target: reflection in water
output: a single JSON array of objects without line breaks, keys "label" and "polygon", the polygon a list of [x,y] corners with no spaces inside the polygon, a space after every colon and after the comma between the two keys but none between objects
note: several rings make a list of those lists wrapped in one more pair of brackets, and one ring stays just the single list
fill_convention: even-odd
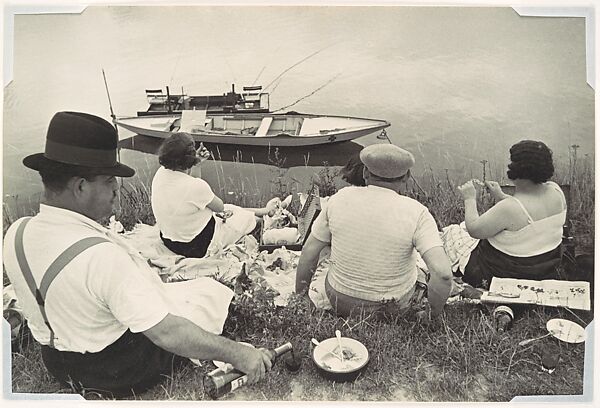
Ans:
[{"label": "reflection in water", "polygon": [[[348,158],[358,153],[364,146],[355,142],[349,141],[340,143],[323,145],[295,147],[242,146],[238,145],[205,143],[205,147],[210,151],[215,159],[224,162],[252,163],[272,165],[282,168],[287,168],[303,166],[322,166],[326,164],[330,166],[344,166]],[[120,148],[151,154],[156,154],[163,139],[138,135],[119,141]]]}]

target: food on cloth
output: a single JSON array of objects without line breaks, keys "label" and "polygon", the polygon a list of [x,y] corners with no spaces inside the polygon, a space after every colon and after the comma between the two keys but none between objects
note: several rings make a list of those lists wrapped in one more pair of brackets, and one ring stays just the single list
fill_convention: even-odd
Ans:
[{"label": "food on cloth", "polygon": [[282,202],[279,198],[275,198],[269,201],[268,205],[275,208],[274,212],[263,217],[263,227],[262,244],[267,245],[290,245],[298,243],[300,238],[298,230],[298,221],[295,215],[287,209],[290,199]]},{"label": "food on cloth", "polygon": [[299,221],[300,211],[307,201],[307,196],[303,194],[294,194],[287,197],[282,201],[277,197],[270,199],[266,206],[273,209],[268,214],[263,216],[263,231],[261,244],[268,245],[288,245],[299,244],[302,239],[304,229],[299,229]]},{"label": "food on cloth", "polygon": [[265,230],[262,238],[263,244],[268,245],[288,245],[293,244],[297,242],[299,238],[298,229],[291,227],[283,227],[285,228],[280,228]]},{"label": "food on cloth", "polygon": [[298,223],[297,219],[292,213],[285,209],[281,208],[277,208],[272,216],[266,215],[263,217],[264,221],[264,229],[267,230],[280,228],[291,227],[297,227]]}]

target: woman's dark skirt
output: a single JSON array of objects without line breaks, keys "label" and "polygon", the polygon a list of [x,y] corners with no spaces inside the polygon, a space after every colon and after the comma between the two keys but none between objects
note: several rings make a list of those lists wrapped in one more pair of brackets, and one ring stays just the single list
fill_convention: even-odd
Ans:
[{"label": "woman's dark skirt", "polygon": [[200,233],[189,242],[185,242],[173,241],[163,236],[161,231],[160,236],[163,242],[168,249],[177,254],[189,258],[203,258],[206,254],[213,237],[216,223],[214,217],[211,217],[208,223]]},{"label": "woman's dark skirt", "polygon": [[535,256],[527,257],[517,257],[505,254],[492,246],[487,240],[481,240],[478,245],[473,251],[465,268],[463,281],[475,287],[482,287],[487,289],[491,281],[492,277],[526,279],[535,280],[558,279],[558,274],[557,267],[560,263],[561,252],[560,245],[556,248],[546,253]]}]

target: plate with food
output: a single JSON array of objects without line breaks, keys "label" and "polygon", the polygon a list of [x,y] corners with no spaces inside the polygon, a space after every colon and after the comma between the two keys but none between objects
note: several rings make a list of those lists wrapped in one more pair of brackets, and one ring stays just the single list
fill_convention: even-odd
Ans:
[{"label": "plate with food", "polygon": [[353,381],[362,372],[369,362],[369,354],[367,349],[360,341],[347,337],[335,337],[324,340],[319,343],[315,341],[318,345],[313,349],[312,358],[319,371],[324,377],[337,382]]}]

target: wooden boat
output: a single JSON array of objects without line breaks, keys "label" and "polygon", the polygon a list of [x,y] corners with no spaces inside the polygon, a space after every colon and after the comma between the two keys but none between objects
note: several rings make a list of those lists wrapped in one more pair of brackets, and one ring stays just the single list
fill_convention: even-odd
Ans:
[{"label": "wooden boat", "polygon": [[171,114],[177,114],[184,110],[206,110],[209,114],[224,113],[265,113],[269,112],[269,94],[262,91],[262,86],[255,86],[243,87],[243,91],[240,93],[235,92],[235,86],[233,83],[231,91],[220,95],[212,95],[190,96],[183,93],[179,94],[171,94],[167,85],[165,94],[162,89],[146,89],[146,95],[149,105],[147,111],[138,111],[137,116],[147,116]]},{"label": "wooden boat", "polygon": [[347,141],[376,132],[390,126],[390,123],[384,120],[339,116],[327,116],[290,112],[283,114],[262,113],[226,114],[209,114],[205,111],[185,110],[178,114],[115,118],[115,124],[136,134],[160,138],[166,138],[177,132],[187,132],[197,141],[209,143],[262,146],[306,146],[335,143]]}]

